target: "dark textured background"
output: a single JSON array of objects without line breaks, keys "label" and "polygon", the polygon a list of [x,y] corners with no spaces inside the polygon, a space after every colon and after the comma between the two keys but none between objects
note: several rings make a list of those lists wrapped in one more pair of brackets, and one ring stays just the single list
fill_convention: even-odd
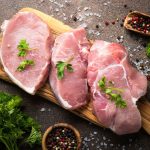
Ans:
[{"label": "dark textured background", "polygon": [[[127,31],[122,27],[122,20],[127,13],[132,10],[138,10],[144,12],[150,13],[150,4],[149,0],[83,0],[0,0],[0,24],[6,19],[8,19],[20,9],[23,7],[32,7],[40,10],[48,14],[53,16],[58,19],[73,27],[77,27],[81,25],[85,27],[88,32],[88,36],[93,39],[101,39],[109,41],[118,42],[117,38],[121,36],[123,38],[118,40],[123,43],[122,44],[126,46],[129,51],[130,60],[133,65],[146,74],[149,74],[149,61],[145,54],[145,45],[149,39],[138,35],[132,32]],[[85,150],[91,149],[89,150],[116,150],[114,149],[123,150],[150,150],[150,136],[142,129],[138,133],[130,135],[118,136],[113,133],[109,130],[98,127],[78,117],[58,106],[40,97],[36,96],[32,96],[26,93],[20,89],[16,86],[10,84],[0,80],[0,90],[5,91],[22,96],[24,100],[24,111],[35,118],[42,126],[43,133],[47,127],[56,123],[61,122],[66,122],[71,124],[75,126],[80,131],[83,138],[83,142],[82,149]],[[104,25],[107,20],[110,23],[109,26]],[[38,148],[32,148],[36,150],[41,149],[40,147]],[[114,26],[112,22],[116,21]]]}]

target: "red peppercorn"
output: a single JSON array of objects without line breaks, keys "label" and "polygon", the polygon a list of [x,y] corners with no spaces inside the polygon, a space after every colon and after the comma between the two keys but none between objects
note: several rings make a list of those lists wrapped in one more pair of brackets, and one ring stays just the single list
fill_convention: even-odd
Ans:
[{"label": "red peppercorn", "polygon": [[115,21],[113,21],[112,23],[114,26],[115,22]]},{"label": "red peppercorn", "polygon": [[147,77],[147,81],[148,79],[150,82],[150,75],[148,75]]},{"label": "red peppercorn", "polygon": [[107,21],[105,21],[105,25],[108,26],[109,24],[109,22]]}]

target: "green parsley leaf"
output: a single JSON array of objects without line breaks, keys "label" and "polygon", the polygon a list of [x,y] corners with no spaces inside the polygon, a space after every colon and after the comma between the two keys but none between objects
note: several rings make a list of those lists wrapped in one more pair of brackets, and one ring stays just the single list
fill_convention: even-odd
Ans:
[{"label": "green parsley leaf", "polygon": [[29,45],[25,39],[21,39],[18,46],[17,47],[18,51],[19,49],[18,56],[24,57],[25,55],[26,57],[27,50],[31,49],[29,47]]},{"label": "green parsley leaf", "polygon": [[105,89],[105,93],[107,94],[111,94],[112,92],[112,90],[110,89]]},{"label": "green parsley leaf", "polygon": [[103,90],[104,90],[106,85],[105,86],[106,82],[106,78],[104,77],[102,77],[102,79],[98,81],[98,86]]},{"label": "green parsley leaf", "polygon": [[116,99],[115,102],[116,106],[122,108],[128,107],[127,106],[126,102],[122,99],[122,98],[120,94],[118,94]]},{"label": "green parsley leaf", "polygon": [[72,64],[67,64],[66,68],[67,66],[67,71],[69,72],[73,72]]},{"label": "green parsley leaf", "polygon": [[26,68],[27,67],[33,65],[34,65],[34,61],[32,60],[23,60],[19,65],[17,69],[19,72],[20,70],[20,72],[25,70]]},{"label": "green parsley leaf", "polygon": [[72,67],[72,64],[69,63],[73,60],[73,57],[69,58],[71,59],[67,59],[69,60],[65,62],[61,61],[58,61],[56,65],[57,71],[57,76],[60,81],[64,76],[64,73],[65,69],[69,72],[73,72],[74,71]]},{"label": "green parsley leaf", "polygon": [[22,57],[26,56],[27,52],[27,51],[32,50],[36,50],[36,48],[31,48],[29,47],[29,43],[26,43],[28,42],[24,39],[21,39],[17,47],[18,51],[19,49],[18,56]]},{"label": "green parsley leaf", "polygon": [[146,49],[146,53],[147,57],[149,57],[150,59],[150,43],[148,43]]},{"label": "green parsley leaf", "polygon": [[108,85],[112,85],[110,86],[112,87],[108,86],[110,87],[107,87],[106,79],[105,75],[103,78],[102,76],[102,79],[98,81],[98,86],[103,92],[109,96],[111,101],[115,102],[116,107],[123,108],[127,107],[127,105],[125,101],[126,100],[123,100],[120,94],[121,93],[123,92],[123,89],[117,88],[115,88],[113,83],[112,81],[108,81]]},{"label": "green parsley leaf", "polygon": [[30,134],[25,141],[26,144],[27,142],[30,146],[31,148],[33,144],[34,145],[36,142],[37,144],[41,142],[41,132],[34,127],[32,125],[31,133]]}]

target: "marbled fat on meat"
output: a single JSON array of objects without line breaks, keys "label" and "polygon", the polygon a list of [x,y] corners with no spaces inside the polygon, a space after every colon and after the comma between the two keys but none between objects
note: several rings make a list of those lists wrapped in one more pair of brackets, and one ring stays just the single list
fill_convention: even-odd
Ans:
[{"label": "marbled fat on meat", "polygon": [[[51,53],[51,48],[53,44],[53,37],[46,23],[43,22],[39,17],[32,13],[28,12],[19,12],[10,19],[4,27],[3,25],[3,36],[0,54],[1,54],[1,61],[5,71],[15,84],[16,84],[28,93],[33,94],[42,86],[48,75],[50,61]],[[28,51],[26,56],[24,57],[18,57],[18,53],[19,51],[17,47],[21,39],[25,39],[29,45],[30,48],[34,48],[36,50],[32,50]],[[27,67],[24,71],[21,72],[17,71],[17,68],[22,61],[28,59],[33,60],[35,64],[32,66]]]},{"label": "marbled fat on meat", "polygon": [[[99,121],[103,123],[107,127],[112,129],[115,133],[120,134],[127,134],[131,133],[136,132],[141,128],[141,118],[139,110],[137,109],[136,102],[141,96],[145,95],[147,88],[147,80],[145,76],[139,72],[129,64],[125,48],[120,45],[116,43],[110,43],[103,41],[95,41],[91,48],[90,53],[88,59],[88,81],[92,97],[92,101],[94,113]],[[121,94],[122,98],[126,101],[127,107],[125,108],[120,108],[116,107],[114,102],[113,102],[102,92],[98,86],[98,81],[102,79],[105,76],[108,81],[113,81],[116,88],[124,89]]]}]

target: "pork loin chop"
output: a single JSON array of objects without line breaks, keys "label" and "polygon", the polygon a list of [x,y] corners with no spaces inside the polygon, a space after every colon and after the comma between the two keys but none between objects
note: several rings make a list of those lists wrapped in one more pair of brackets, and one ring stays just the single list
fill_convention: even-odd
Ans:
[{"label": "pork loin chop", "polygon": [[[13,16],[12,18],[7,24],[4,29],[2,42],[0,54],[1,60],[3,66],[5,71],[14,83],[30,94],[35,94],[36,90],[40,88],[42,86],[48,75],[50,60],[51,52],[50,52],[53,42],[53,38],[47,25],[47,24],[42,21],[39,17],[32,13],[28,12],[20,12]],[[27,51],[26,55],[22,57],[18,56],[19,51],[18,48],[17,48],[21,40],[26,40],[27,43],[31,49],[31,50]],[[25,61],[23,60],[32,60],[34,63],[34,65],[26,67],[23,71],[18,71],[17,69],[21,62]]]},{"label": "pork loin chop", "polygon": [[[92,101],[94,113],[99,121],[103,123],[107,127],[112,129],[115,133],[120,134],[127,134],[131,133],[136,132],[141,128],[141,118],[139,110],[137,109],[136,102],[141,96],[145,95],[147,87],[147,80],[145,76],[139,72],[129,64],[127,57],[127,53],[125,49],[121,45],[114,43],[110,43],[103,41],[95,41],[91,49],[88,60],[88,82],[91,89],[91,93],[93,101]],[[126,103],[127,106],[124,108],[120,108],[116,106],[114,102],[110,100],[110,98],[107,94],[102,91],[98,85],[98,83],[104,76],[107,81],[111,81],[116,88],[123,89],[121,96]]]},{"label": "pork loin chop", "polygon": [[[89,43],[86,38],[86,34],[84,29],[80,28],[82,29],[77,29],[70,32],[63,33],[63,34],[56,38],[54,46],[52,50],[52,56],[51,63],[52,65],[50,75],[50,84],[52,89],[62,106],[67,109],[76,109],[86,104],[87,102],[88,87],[87,86],[87,58],[89,50]],[[61,61],[66,62],[69,58],[73,57],[73,60],[70,62],[72,66],[73,70],[73,72],[69,72],[65,69],[64,73],[64,77],[62,79],[58,79],[56,65],[58,61]]]}]

